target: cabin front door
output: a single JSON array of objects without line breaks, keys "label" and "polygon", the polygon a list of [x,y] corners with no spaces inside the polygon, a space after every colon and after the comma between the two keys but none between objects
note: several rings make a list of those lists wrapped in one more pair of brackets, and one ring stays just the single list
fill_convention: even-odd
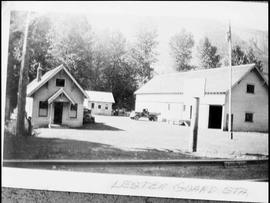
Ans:
[{"label": "cabin front door", "polygon": [[63,108],[63,103],[61,102],[55,102],[54,105],[54,124],[62,124],[62,120]]}]

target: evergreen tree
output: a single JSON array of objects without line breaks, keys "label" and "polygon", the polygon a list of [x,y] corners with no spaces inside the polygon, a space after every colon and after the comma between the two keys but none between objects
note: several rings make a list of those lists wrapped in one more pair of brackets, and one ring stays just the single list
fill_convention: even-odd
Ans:
[{"label": "evergreen tree", "polygon": [[217,47],[216,47],[212,45],[207,37],[205,37],[204,40],[201,41],[199,46],[198,49],[200,62],[202,67],[207,69],[208,68],[215,68],[220,66],[220,55],[217,54]]},{"label": "evergreen tree", "polygon": [[93,36],[92,29],[86,18],[84,16],[76,15],[65,15],[57,17],[59,18],[53,23],[52,28],[48,37],[49,42],[50,40],[50,45],[48,53],[50,55],[50,59],[47,61],[54,67],[63,64],[71,73],[83,88],[87,89],[91,88],[91,79],[93,68]]},{"label": "evergreen tree", "polygon": [[136,40],[135,44],[133,44],[129,52],[129,61],[136,70],[137,72],[137,78],[139,85],[140,86],[145,83],[150,79],[153,77],[153,69],[154,71],[153,65],[157,60],[157,54],[156,50],[158,43],[156,39],[158,35],[155,29],[144,28],[146,29],[140,29],[136,36]]},{"label": "evergreen tree", "polygon": [[[248,50],[245,51],[241,49],[242,48],[238,45],[236,45],[232,50],[232,65],[237,65],[250,64],[254,63],[256,68],[258,68],[258,70],[263,71],[263,68],[261,60],[260,60],[255,56],[253,48],[249,47]],[[226,62],[226,66],[228,63],[229,62]]]},{"label": "evergreen tree", "polygon": [[239,45],[235,45],[237,46],[233,47],[232,52],[232,64],[233,66],[237,65],[248,64],[248,60],[246,55],[244,51],[243,51]]},{"label": "evergreen tree", "polygon": [[191,33],[187,33],[186,30],[183,29],[181,32],[171,37],[169,44],[171,49],[171,54],[174,58],[175,62],[175,69],[178,71],[183,71],[190,70],[192,67],[189,63],[192,57],[192,49],[194,45],[194,41],[193,36]]}]

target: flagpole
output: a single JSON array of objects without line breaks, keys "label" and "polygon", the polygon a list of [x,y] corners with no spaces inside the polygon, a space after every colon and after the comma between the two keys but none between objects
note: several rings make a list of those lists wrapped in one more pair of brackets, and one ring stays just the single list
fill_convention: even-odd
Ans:
[{"label": "flagpole", "polygon": [[232,85],[232,65],[231,60],[232,62],[231,55],[232,50],[231,35],[231,25],[229,20],[229,25],[228,42],[229,44],[228,45],[229,61],[229,125],[228,130],[231,136],[231,139],[233,139],[232,124],[232,94],[231,96],[232,89],[231,91]]}]

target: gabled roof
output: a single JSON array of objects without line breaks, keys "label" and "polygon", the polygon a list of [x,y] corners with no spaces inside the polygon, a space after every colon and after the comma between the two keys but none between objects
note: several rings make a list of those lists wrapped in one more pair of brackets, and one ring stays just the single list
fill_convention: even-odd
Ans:
[{"label": "gabled roof", "polygon": [[75,101],[68,95],[66,91],[65,92],[63,88],[61,88],[49,98],[48,101],[49,105],[51,103],[62,94],[64,94],[67,98],[72,104],[75,104]]},{"label": "gabled roof", "polygon": [[263,75],[267,82],[269,81],[269,74],[264,72],[263,71]]},{"label": "gabled roof", "polygon": [[86,91],[87,95],[88,93],[89,101],[102,102],[115,103],[113,95],[111,92],[94,91],[93,91]]},{"label": "gabled roof", "polygon": [[[135,94],[148,94],[155,93],[153,94],[166,93],[183,93],[184,84],[184,80],[189,79],[201,78],[205,78],[205,93],[226,93],[229,89],[229,67],[220,67],[222,68],[205,69],[201,70],[197,70],[184,72],[167,74],[157,76],[152,79],[147,83],[135,92]],[[258,72],[258,74],[262,76],[262,78],[268,86],[268,83],[259,71],[255,68],[255,64],[249,64],[247,65],[232,66],[232,86],[234,86],[247,74],[253,69]]]},{"label": "gabled roof", "polygon": [[76,85],[85,97],[87,98],[88,96],[82,88],[75,79],[66,68],[62,65],[59,66],[47,72],[42,76],[40,81],[37,81],[37,79],[35,79],[27,85],[27,96],[30,97],[40,88],[48,81],[59,72],[62,70],[64,70],[71,79]]}]

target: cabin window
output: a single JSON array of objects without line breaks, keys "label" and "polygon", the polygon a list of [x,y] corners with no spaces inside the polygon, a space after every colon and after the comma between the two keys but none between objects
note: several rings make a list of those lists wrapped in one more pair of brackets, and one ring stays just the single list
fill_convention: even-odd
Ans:
[{"label": "cabin window", "polygon": [[186,105],[183,105],[183,111],[187,110],[186,109]]},{"label": "cabin window", "polygon": [[101,109],[101,105],[98,105],[98,109]]},{"label": "cabin window", "polygon": [[92,110],[93,109],[95,105],[94,104],[93,102],[91,105]]},{"label": "cabin window", "polygon": [[70,118],[77,118],[77,104],[71,104],[70,107]]},{"label": "cabin window", "polygon": [[46,101],[40,101],[39,104],[39,117],[47,117],[48,115],[48,102]]},{"label": "cabin window", "polygon": [[168,111],[170,111],[170,104],[168,104]]},{"label": "cabin window", "polygon": [[255,94],[254,93],[255,86],[251,84],[247,84],[247,93],[251,94]]},{"label": "cabin window", "polygon": [[245,113],[245,122],[253,122],[253,113]]},{"label": "cabin window", "polygon": [[61,79],[57,78],[56,81],[56,86],[60,87],[64,87],[65,85],[65,79]]},{"label": "cabin window", "polygon": [[105,109],[108,110],[108,104],[106,104]]}]

